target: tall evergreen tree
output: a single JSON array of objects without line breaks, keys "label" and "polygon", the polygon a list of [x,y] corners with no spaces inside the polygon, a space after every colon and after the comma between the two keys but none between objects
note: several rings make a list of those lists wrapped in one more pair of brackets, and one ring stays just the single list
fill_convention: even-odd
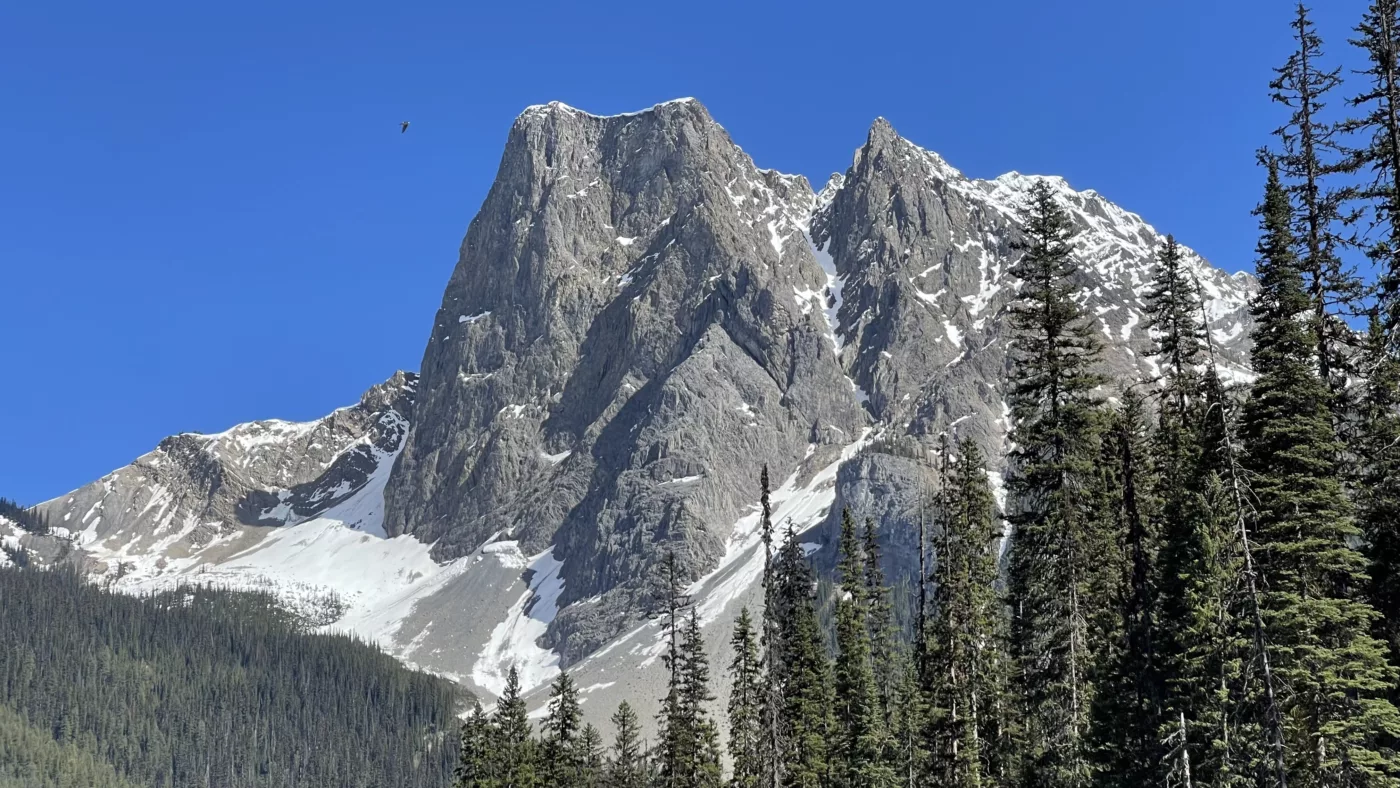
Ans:
[{"label": "tall evergreen tree", "polygon": [[1019,245],[1023,255],[1009,271],[1023,283],[1011,315],[1014,372],[1009,393],[1015,424],[1008,489],[1012,497],[1010,516],[1016,531],[1010,548],[1009,580],[1012,610],[1012,649],[1019,666],[1018,678],[1027,747],[1023,764],[1026,784],[1056,788],[1088,785],[1091,772],[1086,742],[1092,696],[1090,624],[1102,602],[1092,596],[1108,548],[1090,496],[1098,447],[1097,404],[1092,392],[1103,380],[1094,370],[1100,347],[1082,310],[1072,298],[1074,226],[1047,182],[1033,185],[1022,218],[1026,241]]},{"label": "tall evergreen tree", "polygon": [[1356,489],[1359,521],[1364,535],[1369,566],[1368,600],[1381,616],[1377,623],[1376,633],[1389,647],[1392,664],[1400,664],[1400,363],[1389,345],[1381,318],[1377,315],[1371,319],[1362,367],[1365,379],[1359,405],[1358,456],[1361,460]]},{"label": "tall evergreen tree", "polygon": [[606,784],[611,788],[645,788],[649,784],[645,747],[642,741],[639,717],[625,699],[619,705],[611,720],[614,730],[614,742],[606,767]]},{"label": "tall evergreen tree", "polygon": [[864,522],[862,552],[863,559],[864,597],[872,662],[878,693],[879,708],[883,719],[888,719],[892,713],[901,674],[899,649],[890,592],[884,574],[877,526],[871,518],[866,518]]},{"label": "tall evergreen tree", "polygon": [[729,751],[732,768],[731,784],[736,788],[758,788],[762,774],[762,749],[764,737],[762,710],[766,689],[756,636],[749,611],[747,607],[741,609],[730,642],[733,657],[729,667],[731,682],[731,693],[728,708],[729,730]]},{"label": "tall evergreen tree", "polygon": [[838,786],[879,788],[894,785],[895,775],[885,760],[886,730],[873,665],[867,616],[867,590],[865,576],[865,560],[850,511],[846,508],[842,513],[840,544],[840,583],[836,608],[836,628],[837,654],[834,671],[837,728],[838,732],[833,772]]},{"label": "tall evergreen tree", "polygon": [[784,664],[779,615],[779,595],[780,581],[775,571],[773,528],[768,467],[764,465],[760,476],[761,536],[764,559],[762,583],[764,594],[761,639],[765,691],[760,708],[762,736],[759,749],[759,785],[765,788],[780,788],[784,780],[784,767],[787,744],[782,726],[784,705],[783,691],[786,673],[779,667]]},{"label": "tall evergreen tree", "polygon": [[832,712],[834,704],[830,662],[827,657],[825,641],[813,601],[814,581],[810,565],[790,525],[774,567],[778,637],[784,648],[780,676],[782,691],[781,728],[784,733],[782,759],[783,784],[792,788],[821,788],[829,783],[831,767],[829,747],[835,728]]},{"label": "tall evergreen tree", "polygon": [[1389,747],[1400,730],[1400,714],[1385,696],[1396,679],[1381,643],[1369,634],[1377,613],[1360,597],[1366,586],[1365,560],[1354,546],[1360,534],[1340,484],[1336,458],[1339,452],[1326,385],[1312,366],[1315,349],[1303,320],[1311,307],[1291,234],[1289,201],[1272,166],[1262,214],[1263,236],[1258,264],[1259,292],[1251,306],[1256,322],[1252,359],[1257,378],[1250,390],[1242,427],[1246,466],[1250,473],[1261,571],[1265,580],[1262,600],[1269,650],[1276,655],[1277,675],[1290,692],[1282,699],[1287,769],[1294,785],[1400,785],[1400,765]]},{"label": "tall evergreen tree", "polygon": [[479,702],[473,701],[473,710],[461,727],[460,740],[459,763],[454,773],[454,788],[489,788],[497,784],[490,768],[492,747],[494,742],[494,734],[489,717],[484,712]]},{"label": "tall evergreen tree", "polygon": [[1164,679],[1159,662],[1157,624],[1157,565],[1158,539],[1154,521],[1156,505],[1146,424],[1146,402],[1134,390],[1124,392],[1121,406],[1113,416],[1105,443],[1106,477],[1111,482],[1112,517],[1125,549],[1125,571],[1113,597],[1119,609],[1115,620],[1108,622],[1112,636],[1107,640],[1096,679],[1095,726],[1095,748],[1100,767],[1096,782],[1099,786],[1137,786],[1155,783],[1162,755],[1159,737],[1164,707]]},{"label": "tall evergreen tree", "polygon": [[583,788],[596,788],[600,786],[611,786],[611,783],[605,782],[605,766],[602,735],[597,728],[590,723],[585,725],[577,741],[577,760],[580,770],[579,785]]},{"label": "tall evergreen tree", "polygon": [[1346,131],[1361,134],[1363,145],[1352,153],[1354,167],[1370,172],[1370,178],[1361,189],[1361,195],[1371,202],[1375,223],[1381,227],[1381,237],[1366,250],[1377,266],[1380,326],[1387,348],[1392,352],[1400,351],[1400,339],[1395,330],[1400,323],[1400,0],[1373,0],[1356,30],[1357,37],[1350,42],[1365,52],[1367,67],[1362,73],[1368,84],[1350,103],[1364,111],[1361,116],[1344,124]]},{"label": "tall evergreen tree", "polygon": [[995,504],[980,452],[971,440],[960,443],[957,459],[945,482],[943,532],[935,564],[934,603],[926,693],[932,707],[929,738],[930,780],[940,785],[968,787],[1011,785],[1009,739],[1009,661],[1004,651],[1004,613],[996,591],[999,531],[995,515]]},{"label": "tall evergreen tree", "polygon": [[709,689],[709,668],[697,612],[692,608],[688,616],[682,614],[687,602],[680,585],[674,555],[667,558],[667,581],[669,587],[666,620],[668,643],[667,652],[663,658],[669,670],[668,692],[659,715],[659,763],[661,783],[669,788],[716,788],[722,783],[718,731],[707,712],[707,704],[714,699]]},{"label": "tall evergreen tree", "polygon": [[576,788],[584,782],[584,765],[580,757],[580,739],[582,732],[582,713],[575,684],[567,672],[561,672],[551,687],[548,711],[542,727],[543,740],[541,750],[541,775],[545,784],[553,788]]},{"label": "tall evergreen tree", "polygon": [[1311,19],[1309,10],[1299,1],[1292,24],[1296,48],[1270,84],[1273,100],[1292,110],[1287,122],[1275,132],[1280,144],[1276,161],[1290,193],[1291,221],[1299,251],[1295,264],[1305,280],[1313,358],[1328,395],[1343,395],[1349,368],[1346,349],[1351,333],[1346,324],[1335,316],[1338,310],[1349,314],[1363,294],[1358,278],[1342,261],[1338,226],[1343,222],[1345,207],[1355,190],[1331,185],[1335,176],[1355,167],[1353,159],[1343,154],[1341,125],[1325,120],[1324,111],[1329,94],[1341,84],[1341,69],[1325,67],[1322,41]]},{"label": "tall evergreen tree", "polygon": [[517,669],[513,665],[508,672],[507,683],[493,716],[492,727],[496,734],[492,749],[492,772],[496,775],[500,788],[534,788],[539,785],[537,764],[538,756],[526,705],[521,695],[521,687]]}]

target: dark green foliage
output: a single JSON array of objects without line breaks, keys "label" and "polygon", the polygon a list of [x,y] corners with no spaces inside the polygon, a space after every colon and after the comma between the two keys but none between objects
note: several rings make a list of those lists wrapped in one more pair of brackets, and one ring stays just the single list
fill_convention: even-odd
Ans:
[{"label": "dark green foliage", "polygon": [[1400,363],[1389,350],[1380,318],[1372,318],[1362,367],[1366,380],[1359,402],[1359,420],[1357,456],[1360,462],[1356,490],[1359,522],[1365,537],[1369,570],[1368,601],[1381,615],[1376,627],[1378,636],[1389,645],[1392,664],[1400,663]]},{"label": "dark green foliage", "polygon": [[533,738],[526,705],[522,697],[517,669],[513,665],[508,674],[506,687],[492,716],[492,729],[494,733],[490,769],[496,785],[502,788],[533,788],[539,784],[538,773],[539,743]]},{"label": "dark green foliage", "polygon": [[1088,785],[1091,776],[1087,736],[1093,689],[1091,682],[1091,626],[1103,604],[1112,548],[1092,498],[1099,441],[1098,406],[1092,392],[1103,380],[1094,370],[1100,348],[1083,313],[1072,297],[1074,227],[1047,183],[1036,183],[1022,217],[1027,240],[1022,245],[1023,256],[1009,272],[1024,282],[1010,317],[1014,336],[1010,399],[1016,423],[1008,484],[1015,535],[1010,549],[1011,641],[1025,730],[1024,778],[1028,784],[1052,787]]},{"label": "dark green foliage", "polygon": [[0,569],[0,705],[25,719],[30,729],[46,731],[64,753],[76,748],[110,767],[129,783],[145,786],[203,785],[206,774],[217,775],[221,786],[443,786],[450,782],[457,755],[454,689],[447,682],[406,670],[385,653],[345,637],[303,634],[263,596],[190,589],[141,598],[109,594],[66,573]]},{"label": "dark green foliage", "polygon": [[1260,290],[1252,306],[1256,322],[1252,360],[1257,375],[1244,412],[1242,436],[1254,505],[1259,567],[1265,580],[1262,603],[1267,645],[1287,697],[1280,697],[1288,771],[1302,784],[1395,785],[1400,768],[1391,749],[1391,737],[1400,734],[1400,714],[1386,697],[1396,680],[1382,645],[1369,634],[1377,614],[1361,597],[1367,585],[1365,559],[1354,546],[1360,535],[1339,480],[1337,461],[1340,450],[1334,429],[1327,387],[1312,365],[1314,348],[1304,318],[1311,306],[1294,248],[1288,200],[1273,167],[1261,213],[1263,230],[1258,267]]},{"label": "dark green foliage", "polygon": [[813,597],[814,580],[811,569],[794,533],[789,529],[773,568],[776,593],[774,601],[777,637],[783,648],[781,661],[777,663],[777,680],[781,689],[780,728],[783,734],[781,756],[783,784],[797,788],[815,788],[829,784],[829,745],[835,731],[832,711],[834,704],[831,671],[822,630],[819,624]]},{"label": "dark green foliage", "polygon": [[120,778],[111,765],[97,758],[92,751],[81,747],[74,742],[58,743],[49,730],[32,727],[25,717],[8,708],[0,706],[0,788],[67,788],[78,785],[87,788],[136,788],[136,784]]},{"label": "dark green foliage", "polygon": [[635,712],[627,702],[623,701],[618,707],[611,719],[614,730],[614,741],[605,766],[606,778],[605,783],[611,788],[645,788],[649,783],[649,771],[645,749],[641,739],[640,722]]},{"label": "dark green foliage", "polygon": [[1005,615],[996,591],[998,547],[1001,534],[983,460],[975,445],[969,441],[960,444],[957,460],[945,482],[943,529],[935,553],[933,616],[927,627],[929,638],[924,694],[929,706],[926,739],[929,780],[938,785],[967,788],[1012,785],[1010,723],[1010,660],[1005,651]]},{"label": "dark green foliage", "polygon": [[554,788],[578,788],[586,783],[588,753],[583,750],[581,711],[576,686],[567,672],[561,672],[551,687],[548,713],[542,726],[541,759],[540,773],[542,784]]},{"label": "dark green foliage", "polygon": [[765,690],[764,676],[752,619],[746,607],[741,610],[730,641],[733,657],[729,667],[731,690],[728,706],[729,740],[728,748],[731,761],[732,774],[731,783],[736,788],[755,788],[761,779],[762,769],[761,755],[764,736],[761,711]]},{"label": "dark green foliage", "polygon": [[1102,624],[1105,634],[1102,653],[1097,657],[1094,733],[1098,785],[1130,788],[1155,782],[1163,752],[1158,738],[1164,711],[1165,690],[1158,645],[1156,565],[1159,545],[1156,524],[1156,501],[1146,425],[1146,406],[1141,396],[1130,390],[1124,393],[1121,406],[1111,418],[1104,445],[1103,477],[1109,517],[1126,553],[1121,581],[1112,596],[1116,610]]},{"label": "dark green foliage", "polygon": [[1342,261],[1339,231],[1352,188],[1330,186],[1333,177],[1355,168],[1355,160],[1343,153],[1342,125],[1323,120],[1328,95],[1341,84],[1341,69],[1325,67],[1322,43],[1304,5],[1299,2],[1292,23],[1296,48],[1270,84],[1272,99],[1292,111],[1286,123],[1275,132],[1280,148],[1274,157],[1290,198],[1290,228],[1295,232],[1299,253],[1294,262],[1306,289],[1308,327],[1314,362],[1328,396],[1344,396],[1345,376],[1350,371],[1346,349],[1351,340],[1351,331],[1336,313],[1351,314],[1364,292],[1358,278]]},{"label": "dark green foliage", "polygon": [[865,557],[849,510],[843,510],[842,517],[838,597],[836,604],[836,629],[837,653],[834,667],[836,746],[833,755],[833,783],[838,786],[882,788],[894,784],[895,774],[885,757],[891,750],[871,653],[870,625],[867,620],[870,603],[866,583]]},{"label": "dark green foliage", "polygon": [[454,788],[484,788],[495,784],[492,758],[495,735],[491,721],[478,702],[474,701],[471,713],[461,728],[458,766],[454,772]]},{"label": "dark green foliage", "polygon": [[1366,250],[1376,265],[1379,295],[1379,321],[1384,344],[1392,352],[1397,351],[1395,328],[1400,322],[1400,3],[1395,0],[1374,0],[1356,29],[1357,37],[1351,42],[1365,53],[1367,67],[1362,73],[1368,83],[1362,92],[1351,100],[1352,105],[1364,109],[1362,116],[1344,124],[1345,130],[1361,136],[1362,147],[1351,152],[1353,167],[1371,174],[1359,192],[1370,201],[1375,223],[1381,228],[1380,236]]}]

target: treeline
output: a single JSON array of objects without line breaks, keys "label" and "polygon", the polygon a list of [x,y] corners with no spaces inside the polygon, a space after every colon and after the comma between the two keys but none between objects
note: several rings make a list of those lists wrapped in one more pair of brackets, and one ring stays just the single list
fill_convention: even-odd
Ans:
[{"label": "treeline", "polygon": [[[1048,788],[1400,786],[1400,661],[1400,123],[1400,0],[1376,0],[1355,32],[1369,67],[1342,102],[1342,72],[1327,66],[1320,38],[1302,5],[1293,18],[1295,50],[1270,84],[1271,95],[1289,110],[1274,147],[1263,151],[1251,383],[1233,388],[1221,376],[1198,281],[1182,249],[1168,237],[1145,299],[1160,377],[1151,381],[1110,380],[1101,373],[1101,343],[1075,297],[1076,227],[1048,184],[1035,185],[1023,210],[1020,256],[1010,273],[1023,283],[1011,310],[1012,452],[1008,460],[1007,542],[979,452],[969,443],[944,448],[934,527],[924,536],[912,638],[900,638],[872,524],[843,513],[837,578],[820,584],[791,532],[776,546],[763,474],[764,602],[760,616],[743,610],[732,636],[724,771],[695,615],[674,582],[667,616],[669,683],[652,748],[639,744],[636,716],[623,704],[610,748],[579,722],[573,684],[561,675],[540,737],[534,738],[514,689],[490,716],[478,710],[465,727],[457,786],[829,788]],[[1376,271],[1369,282],[1344,261],[1363,251]],[[1324,118],[1328,104],[1347,109],[1350,117]]]},{"label": "treeline", "polygon": [[50,529],[49,517],[33,508],[26,508],[11,500],[0,496],[0,516],[16,523],[20,528],[31,533],[41,535],[49,533]]},{"label": "treeline", "polygon": [[0,568],[0,785],[116,786],[229,788],[378,786],[435,787],[450,783],[457,756],[456,690],[450,683],[406,669],[375,648],[345,637],[307,634],[267,596],[195,588],[137,598],[103,591],[68,572]]}]

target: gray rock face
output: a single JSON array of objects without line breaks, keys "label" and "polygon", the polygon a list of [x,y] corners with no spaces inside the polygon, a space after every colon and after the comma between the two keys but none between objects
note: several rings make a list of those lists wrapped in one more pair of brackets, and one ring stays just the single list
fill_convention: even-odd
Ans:
[{"label": "gray rock face", "polygon": [[107,550],[118,550],[134,559],[183,555],[242,525],[281,525],[308,519],[346,499],[363,486],[381,459],[391,458],[403,440],[411,417],[416,375],[400,372],[388,381],[371,388],[357,404],[312,422],[259,421],[240,425],[220,434],[185,433],[165,438],[157,448],[128,465],[68,495],[39,505],[62,534],[80,535],[82,544],[102,543]]},{"label": "gray rock face", "polygon": [[715,565],[736,522],[756,498],[758,472],[766,462],[785,475],[805,457],[810,443],[846,443],[859,434],[867,419],[837,362],[823,311],[811,308],[827,281],[804,236],[814,196],[805,180],[758,170],[698,102],[683,99],[635,115],[600,118],[557,104],[528,109],[513,126],[495,185],[471,226],[425,353],[417,420],[387,491],[387,529],[434,543],[442,560],[465,554],[502,531],[533,552],[554,543],[564,560],[564,604],[601,595],[586,615],[565,609],[550,634],[569,660],[583,655],[637,620],[644,581],[673,550],[691,580]]}]

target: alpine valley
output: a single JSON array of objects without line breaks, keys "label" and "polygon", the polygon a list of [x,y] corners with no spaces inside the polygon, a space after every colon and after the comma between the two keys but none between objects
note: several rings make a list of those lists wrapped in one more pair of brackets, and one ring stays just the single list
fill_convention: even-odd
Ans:
[{"label": "alpine valley", "polygon": [[[1079,229],[1073,292],[1105,340],[1104,369],[1115,381],[1157,379],[1143,308],[1163,237],[1138,216],[1059,178],[1016,174],[974,181],[877,118],[847,169],[816,189],[804,178],[758,168],[698,101],[681,98],[632,114],[600,117],[557,103],[527,108],[511,127],[494,185],[470,227],[430,330],[419,373],[398,373],[348,406],[313,422],[253,421],[217,434],[174,434],[124,468],[37,507],[53,528],[41,537],[0,518],[0,541],[22,544],[39,561],[76,563],[92,582],[133,594],[197,585],[268,591],[314,628],[358,634],[410,665],[453,679],[484,699],[501,693],[510,667],[518,668],[532,713],[543,714],[550,679],[567,667],[580,689],[585,717],[601,726],[622,698],[650,721],[664,692],[661,573],[673,554],[706,633],[712,665],[727,663],[727,638],[741,606],[760,604],[759,477],[766,465],[772,478],[774,522],[796,530],[822,570],[833,568],[841,507],[878,522],[887,572],[896,586],[915,577],[920,518],[943,436],[974,440],[997,468],[1007,453],[1008,306],[1021,284],[1007,273],[1018,255],[1020,209],[1034,183],[1047,183]],[[1187,251],[1225,376],[1247,382],[1252,276],[1226,273]]]}]

